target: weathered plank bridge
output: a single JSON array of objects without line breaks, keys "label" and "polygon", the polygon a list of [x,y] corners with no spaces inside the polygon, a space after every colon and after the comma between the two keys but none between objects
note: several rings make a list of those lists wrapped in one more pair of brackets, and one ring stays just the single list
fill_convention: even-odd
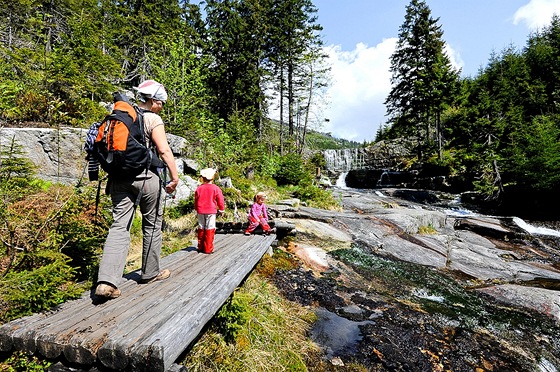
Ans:
[{"label": "weathered plank bridge", "polygon": [[138,284],[139,272],[127,274],[125,283],[120,286],[123,294],[119,298],[99,303],[92,292],[85,293],[82,298],[68,302],[49,312],[24,317],[0,326],[0,351],[18,350],[30,354],[36,353],[48,358],[58,358],[73,364],[85,366],[97,365],[116,370],[141,371],[167,371],[173,366],[177,359],[197,337],[205,325],[215,314],[267,251],[277,235],[216,234],[215,253],[210,255],[198,253],[195,247],[186,248],[162,259],[162,268],[171,269],[172,277],[166,280],[149,284]]}]

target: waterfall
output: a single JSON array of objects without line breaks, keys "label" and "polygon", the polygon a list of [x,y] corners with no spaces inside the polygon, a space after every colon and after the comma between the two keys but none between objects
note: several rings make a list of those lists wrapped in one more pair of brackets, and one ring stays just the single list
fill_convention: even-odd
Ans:
[{"label": "waterfall", "polygon": [[332,171],[339,172],[346,172],[350,170],[363,167],[365,164],[365,158],[363,149],[355,148],[353,149],[325,150],[323,153],[326,163],[327,169]]},{"label": "waterfall", "polygon": [[377,187],[388,186],[392,185],[391,184],[391,182],[389,172],[387,169],[384,169],[381,174],[380,177],[377,182]]},{"label": "waterfall", "polygon": [[538,235],[542,235],[560,237],[560,231],[555,230],[553,229],[542,227],[537,227],[529,224],[520,218],[514,216],[513,220],[518,226],[529,233],[533,235],[537,234]]}]

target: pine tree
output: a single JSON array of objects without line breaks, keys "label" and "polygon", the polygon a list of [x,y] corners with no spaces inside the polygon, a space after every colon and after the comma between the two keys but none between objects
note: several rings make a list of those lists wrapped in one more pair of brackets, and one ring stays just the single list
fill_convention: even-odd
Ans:
[{"label": "pine tree", "polygon": [[[422,140],[426,147],[435,138],[441,153],[441,139],[440,116],[445,104],[451,101],[458,79],[458,72],[451,67],[450,59],[444,52],[443,32],[437,23],[439,19],[432,19],[431,11],[423,0],[412,0],[406,9],[405,20],[399,31],[399,38],[396,49],[391,58],[392,88],[385,102],[391,126],[391,136],[415,136]],[[422,156],[421,148],[418,155]]]},{"label": "pine tree", "polygon": [[104,16],[104,22],[108,27],[106,31],[108,45],[114,46],[112,57],[117,59],[124,73],[123,82],[131,87],[149,78],[153,78],[153,57],[166,55],[166,41],[175,40],[181,31],[185,16],[178,0],[153,0],[148,2],[141,0],[126,0],[122,1],[110,0],[103,0]]},{"label": "pine tree", "polygon": [[257,131],[260,127],[264,94],[260,84],[264,74],[261,62],[264,54],[263,48],[266,32],[266,23],[264,13],[267,1],[209,0],[206,7],[207,18],[207,44],[206,53],[210,55],[213,61],[211,66],[208,84],[214,96],[214,101],[213,105],[220,118],[226,123],[234,113],[238,113],[250,119]]}]

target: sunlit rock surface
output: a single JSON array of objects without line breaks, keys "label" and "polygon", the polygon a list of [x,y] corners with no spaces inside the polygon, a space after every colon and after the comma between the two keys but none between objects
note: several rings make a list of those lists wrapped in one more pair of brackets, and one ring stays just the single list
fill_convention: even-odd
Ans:
[{"label": "sunlit rock surface", "polygon": [[[277,212],[277,218],[295,224],[298,234],[290,252],[301,259],[302,268],[274,276],[274,281],[287,299],[318,308],[319,322],[312,332],[316,342],[324,349],[326,361],[334,365],[346,365],[354,360],[370,370],[419,371],[453,370],[555,371],[560,369],[560,283],[558,237],[543,234],[555,234],[552,230],[540,229],[541,234],[531,234],[518,219],[478,215],[428,199],[413,201],[392,196],[395,190],[379,190],[372,192],[360,192],[350,189],[335,189],[336,197],[341,199],[343,211],[328,211],[305,207],[296,207]],[[329,324],[339,317],[345,318],[343,330],[329,334]],[[346,337],[349,330],[360,328],[360,336]]]}]

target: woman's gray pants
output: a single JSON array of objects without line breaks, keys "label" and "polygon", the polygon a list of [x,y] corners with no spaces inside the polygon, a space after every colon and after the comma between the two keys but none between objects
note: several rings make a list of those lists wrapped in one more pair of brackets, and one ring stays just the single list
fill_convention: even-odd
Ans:
[{"label": "woman's gray pants", "polygon": [[164,193],[159,177],[149,170],[147,176],[143,174],[135,179],[126,181],[110,180],[109,191],[113,205],[113,215],[114,221],[109,231],[104,247],[98,274],[98,282],[106,282],[118,287],[121,281],[130,244],[130,228],[136,207],[134,205],[141,189],[142,193],[139,202],[140,211],[142,215],[143,246],[141,279],[151,279],[160,273],[160,257],[162,245],[162,214],[163,208],[162,197]]}]

